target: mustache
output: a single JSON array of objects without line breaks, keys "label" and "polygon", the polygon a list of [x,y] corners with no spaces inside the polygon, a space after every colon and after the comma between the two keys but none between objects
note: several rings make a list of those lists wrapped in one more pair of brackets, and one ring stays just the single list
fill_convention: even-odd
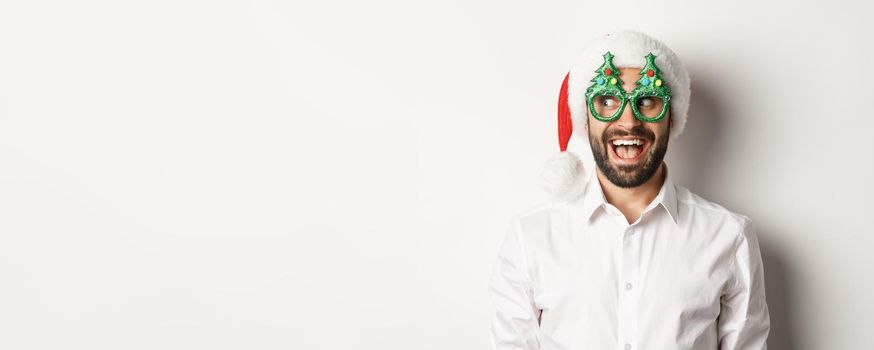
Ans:
[{"label": "mustache", "polygon": [[605,131],[602,135],[602,141],[606,144],[611,138],[620,137],[626,137],[628,136],[646,139],[651,142],[653,141],[655,137],[654,133],[640,125],[639,125],[627,130],[619,130]]}]

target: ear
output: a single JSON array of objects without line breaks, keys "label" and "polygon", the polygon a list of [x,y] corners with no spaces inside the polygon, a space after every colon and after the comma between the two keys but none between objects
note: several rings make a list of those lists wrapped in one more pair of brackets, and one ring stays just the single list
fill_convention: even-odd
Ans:
[{"label": "ear", "polygon": [[668,111],[668,117],[669,131],[672,131],[674,127],[674,125],[672,113],[670,109]]}]

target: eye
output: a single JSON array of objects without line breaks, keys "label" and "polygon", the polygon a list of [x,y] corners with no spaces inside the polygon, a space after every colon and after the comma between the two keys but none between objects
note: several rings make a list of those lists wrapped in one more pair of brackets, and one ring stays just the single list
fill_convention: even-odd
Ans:
[{"label": "eye", "polygon": [[618,97],[609,95],[600,95],[595,97],[593,101],[593,105],[598,113],[605,113],[601,115],[612,115],[614,111],[618,110],[622,105],[622,101]]},{"label": "eye", "polygon": [[651,97],[643,97],[638,99],[637,103],[639,108],[650,108],[654,106],[655,102],[653,98]]}]

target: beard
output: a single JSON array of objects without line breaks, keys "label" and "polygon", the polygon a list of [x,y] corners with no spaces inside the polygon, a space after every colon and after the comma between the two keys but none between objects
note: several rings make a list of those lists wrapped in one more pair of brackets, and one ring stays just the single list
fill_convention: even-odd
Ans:
[{"label": "beard", "polygon": [[[589,132],[589,141],[596,164],[607,179],[618,187],[629,188],[641,186],[655,175],[666,154],[669,138],[666,132],[656,141],[654,133],[640,125],[626,131],[617,130],[613,131],[605,131],[598,139]],[[607,147],[613,147],[607,142],[611,137],[631,136],[646,139],[650,144],[641,161],[635,164],[627,165],[618,165],[611,162]]]}]

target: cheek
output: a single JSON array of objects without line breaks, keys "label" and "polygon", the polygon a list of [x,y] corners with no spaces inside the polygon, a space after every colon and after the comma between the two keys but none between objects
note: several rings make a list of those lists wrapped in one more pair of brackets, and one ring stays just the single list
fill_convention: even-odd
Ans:
[{"label": "cheek", "polygon": [[590,137],[593,136],[600,138],[600,136],[603,132],[604,125],[605,123],[595,120],[593,117],[589,116],[587,118],[587,131]]},{"label": "cheek", "polygon": [[659,137],[666,136],[669,134],[670,128],[670,123],[668,118],[664,118],[666,119],[659,122],[649,128],[651,132],[652,132]]}]

